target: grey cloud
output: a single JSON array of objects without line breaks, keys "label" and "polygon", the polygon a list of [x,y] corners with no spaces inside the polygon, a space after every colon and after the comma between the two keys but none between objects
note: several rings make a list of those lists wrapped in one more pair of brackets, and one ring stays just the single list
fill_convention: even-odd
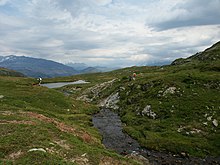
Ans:
[{"label": "grey cloud", "polygon": [[191,26],[208,25],[213,25],[220,24],[220,9],[219,11],[220,4],[220,0],[205,1],[197,0],[188,0],[181,3],[180,3],[173,7],[171,11],[169,12],[176,12],[176,16],[172,17],[168,20],[164,21],[161,21],[150,25],[153,27],[157,30],[165,30],[175,28]]},{"label": "grey cloud", "polygon": [[[219,6],[219,0],[206,1],[192,0],[186,0],[175,4],[177,5],[170,9],[169,6],[172,5],[173,0],[139,0],[114,0],[111,4],[109,0],[79,0],[39,0],[35,1],[23,0],[9,0],[10,8],[2,6],[0,8],[0,52],[6,53],[13,52],[30,56],[55,60],[61,62],[75,61],[80,62],[85,62],[89,64],[100,65],[125,66],[146,64],[156,61],[163,61],[183,56],[190,55],[199,50],[199,47],[213,44],[220,35],[220,31],[215,28],[206,27],[197,32],[197,35],[193,34],[185,36],[186,32],[191,33],[194,28],[185,29],[186,26],[218,24],[220,16],[216,6]],[[142,63],[132,60],[132,56],[140,57],[142,55],[146,57]],[[155,28],[167,31],[156,31],[149,28],[149,24]],[[166,19],[158,19],[161,13],[166,15]],[[164,7],[162,12],[158,14],[154,7],[157,9]],[[206,34],[203,39],[199,32]],[[145,19],[149,19],[146,27],[145,24]],[[163,2],[169,3],[163,6]],[[178,29],[174,27],[183,27]],[[171,28],[173,30],[165,30]],[[194,42],[187,43],[192,40]]]},{"label": "grey cloud", "polygon": [[83,41],[77,40],[79,41],[69,41],[65,42],[64,47],[65,49],[70,50],[83,50],[81,51],[85,50],[88,50],[101,48],[101,44],[100,44],[96,42]]},{"label": "grey cloud", "polygon": [[151,47],[147,47],[146,45],[145,49],[140,53],[147,54],[153,54],[155,59],[152,60],[163,61],[172,61],[178,58],[183,57],[188,57],[194,54],[199,51],[204,51],[199,48],[204,47],[210,46],[214,43],[209,39],[205,39],[207,40],[203,40],[198,43],[194,45],[190,45],[186,43],[173,42],[174,43],[165,43],[162,45],[156,45]]}]

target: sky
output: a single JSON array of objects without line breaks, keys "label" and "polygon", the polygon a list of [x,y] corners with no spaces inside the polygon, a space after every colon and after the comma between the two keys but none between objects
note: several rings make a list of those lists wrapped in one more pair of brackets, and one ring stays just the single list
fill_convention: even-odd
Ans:
[{"label": "sky", "polygon": [[48,59],[63,63],[85,63],[91,66],[126,67],[136,65],[150,65],[172,61],[178,58],[186,58],[209,47],[220,40],[220,0],[0,0],[0,56],[13,55],[22,55],[31,57]]}]

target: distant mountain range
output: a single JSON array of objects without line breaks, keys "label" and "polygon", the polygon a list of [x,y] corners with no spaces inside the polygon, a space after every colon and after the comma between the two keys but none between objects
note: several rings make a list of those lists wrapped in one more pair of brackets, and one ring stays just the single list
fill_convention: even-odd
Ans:
[{"label": "distant mountain range", "polygon": [[80,72],[78,73],[93,73],[102,72],[106,72],[118,69],[120,68],[113,68],[98,66],[94,66],[94,67],[86,65],[87,64],[81,63],[68,63],[65,65],[72,67],[76,70]]},{"label": "distant mountain range", "polygon": [[69,66],[73,68],[78,71],[81,71],[89,67],[89,66],[83,63],[66,63],[65,65]]},{"label": "distant mountain range", "polygon": [[115,70],[116,68],[98,67],[100,66],[91,67],[83,63],[69,63],[65,65],[60,63],[49,60],[22,56],[9,55],[11,56],[0,56],[0,67],[5,68],[19,72],[29,77],[36,77],[49,78],[56,77],[69,76],[79,74],[89,73],[104,72]]},{"label": "distant mountain range", "polygon": [[59,63],[49,60],[34,58],[22,56],[17,56],[12,55],[8,56],[0,56],[0,67],[2,67],[17,71],[29,77],[42,77],[46,78],[64,76],[68,76],[73,75],[78,73],[74,68],[67,66],[63,64]]}]

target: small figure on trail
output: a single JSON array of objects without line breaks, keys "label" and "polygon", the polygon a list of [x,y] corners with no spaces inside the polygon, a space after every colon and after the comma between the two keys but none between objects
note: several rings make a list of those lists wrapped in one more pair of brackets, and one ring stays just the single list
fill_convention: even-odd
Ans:
[{"label": "small figure on trail", "polygon": [[135,80],[136,76],[136,75],[135,71],[133,74],[129,76],[129,81]]},{"label": "small figure on trail", "polygon": [[38,85],[40,85],[42,81],[42,78],[40,77],[36,80],[38,80]]},{"label": "small figure on trail", "polygon": [[133,79],[134,81],[136,77],[136,73],[134,71],[133,75]]}]

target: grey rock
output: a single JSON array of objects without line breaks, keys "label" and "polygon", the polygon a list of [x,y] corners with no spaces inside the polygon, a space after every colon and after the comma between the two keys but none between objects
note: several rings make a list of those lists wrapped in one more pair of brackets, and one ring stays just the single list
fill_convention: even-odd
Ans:
[{"label": "grey rock", "polygon": [[114,94],[112,94],[104,100],[105,101],[101,103],[101,106],[105,106],[106,108],[115,109],[115,110],[120,108],[119,107],[117,104],[119,101],[120,97],[118,92]]},{"label": "grey rock", "polygon": [[168,88],[164,91],[163,96],[166,96],[168,94],[175,94],[176,90],[176,87],[170,87]]},{"label": "grey rock", "polygon": [[42,148],[33,148],[27,151],[30,152],[37,151],[46,152],[46,150]]},{"label": "grey rock", "polygon": [[212,122],[215,127],[218,127],[218,122],[215,118]]},{"label": "grey rock", "polygon": [[146,116],[145,115],[154,119],[156,118],[156,113],[151,110],[151,105],[147,105],[142,112],[142,116]]},{"label": "grey rock", "polygon": [[100,84],[98,84],[94,86],[89,88],[82,92],[82,95],[77,98],[77,100],[82,100],[87,102],[91,102],[100,97],[101,92],[112,85],[117,79],[114,79]]},{"label": "grey rock", "polygon": [[210,116],[206,118],[208,119],[206,120],[211,121],[212,120],[212,116]]}]

